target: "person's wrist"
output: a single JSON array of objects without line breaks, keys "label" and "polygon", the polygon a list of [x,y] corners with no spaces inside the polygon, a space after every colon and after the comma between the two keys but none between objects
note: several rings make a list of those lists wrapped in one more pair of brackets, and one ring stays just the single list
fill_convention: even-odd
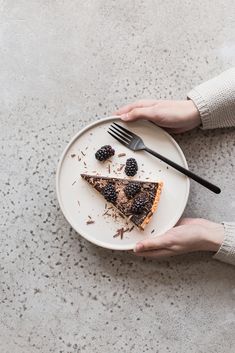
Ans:
[{"label": "person's wrist", "polygon": [[219,249],[224,239],[224,226],[221,224],[219,224],[215,223],[215,225],[212,230],[211,228],[210,230],[208,229],[205,230],[205,250],[210,251],[217,252]]},{"label": "person's wrist", "polygon": [[200,114],[196,106],[192,100],[190,98],[188,101],[187,99],[188,111],[189,115],[189,119],[194,126],[195,127],[200,126],[202,122],[201,119]]}]

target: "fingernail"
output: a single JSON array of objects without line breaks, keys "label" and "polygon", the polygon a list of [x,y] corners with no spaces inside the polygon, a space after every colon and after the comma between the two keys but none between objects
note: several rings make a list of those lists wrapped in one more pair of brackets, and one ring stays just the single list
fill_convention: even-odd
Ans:
[{"label": "fingernail", "polygon": [[138,245],[137,243],[134,249],[134,252],[138,252],[142,250],[143,249],[143,245],[139,243]]},{"label": "fingernail", "polygon": [[124,121],[130,120],[129,119],[128,113],[127,114],[123,114],[119,117]]}]

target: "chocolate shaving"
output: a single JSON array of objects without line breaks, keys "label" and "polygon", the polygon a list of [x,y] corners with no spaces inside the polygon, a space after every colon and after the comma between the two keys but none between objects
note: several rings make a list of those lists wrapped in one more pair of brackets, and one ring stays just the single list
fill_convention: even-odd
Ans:
[{"label": "chocolate shaving", "polygon": [[86,153],[85,155],[83,151],[81,151],[81,154],[84,156],[86,156]]},{"label": "chocolate shaving", "polygon": [[155,230],[154,228],[151,232],[151,234],[153,234]]},{"label": "chocolate shaving", "polygon": [[72,186],[76,183],[76,179],[72,184]]},{"label": "chocolate shaving", "polygon": [[109,212],[108,208],[103,214],[102,216],[109,215],[107,216],[111,216],[111,214],[107,212]]},{"label": "chocolate shaving", "polygon": [[78,199],[77,202],[80,207],[80,203]]},{"label": "chocolate shaving", "polygon": [[116,170],[121,171],[122,171],[123,167],[124,169],[125,164],[121,164],[121,166]]},{"label": "chocolate shaving", "polygon": [[79,155],[78,156],[78,161],[81,161],[81,159]]},{"label": "chocolate shaving", "polygon": [[119,233],[117,233],[113,235],[113,238],[115,238],[119,236]]},{"label": "chocolate shaving", "polygon": [[110,163],[108,166],[108,172],[110,175],[111,170]]},{"label": "chocolate shaving", "polygon": [[122,157],[126,156],[126,153],[122,153],[118,154],[118,157]]},{"label": "chocolate shaving", "polygon": [[130,232],[134,229],[134,225],[129,229],[129,233]]},{"label": "chocolate shaving", "polygon": [[83,162],[85,167],[86,167],[86,162],[85,161]]},{"label": "chocolate shaving", "polygon": [[74,158],[76,155],[77,154],[71,154],[71,158]]},{"label": "chocolate shaving", "polygon": [[115,238],[119,236],[120,236],[121,239],[123,239],[123,236],[125,232],[129,231],[129,228],[124,229],[123,227],[119,229],[116,230],[118,231],[114,234],[113,238]]},{"label": "chocolate shaving", "polygon": [[89,225],[90,224],[94,224],[96,222],[92,220],[89,220],[85,222],[87,223],[85,224]]}]

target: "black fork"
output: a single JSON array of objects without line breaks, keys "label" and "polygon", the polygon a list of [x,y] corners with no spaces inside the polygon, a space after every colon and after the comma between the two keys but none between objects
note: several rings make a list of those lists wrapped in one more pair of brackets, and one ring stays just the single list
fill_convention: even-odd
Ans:
[{"label": "black fork", "polygon": [[174,162],[147,147],[144,143],[142,139],[137,135],[120,125],[114,122],[110,127],[108,133],[114,138],[126,147],[132,150],[132,151],[136,151],[143,150],[151,154],[164,162],[180,172],[194,180],[208,189],[217,194],[221,192],[220,188],[204,179]]}]

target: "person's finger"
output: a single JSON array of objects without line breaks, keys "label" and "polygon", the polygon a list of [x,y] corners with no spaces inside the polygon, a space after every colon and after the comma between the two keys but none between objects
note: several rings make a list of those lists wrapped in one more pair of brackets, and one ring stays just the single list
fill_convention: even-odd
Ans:
[{"label": "person's finger", "polygon": [[135,108],[133,109],[129,112],[125,114],[123,114],[119,117],[124,121],[134,121],[140,119],[146,119],[150,120],[152,119],[156,120],[157,119],[155,106],[151,106],[149,107],[139,108]]},{"label": "person's finger", "polygon": [[155,104],[156,102],[156,100],[149,100],[145,99],[147,100],[140,100],[130,104],[124,106],[119,109],[112,114],[116,115],[120,115],[125,114],[136,108],[139,108],[151,106]]},{"label": "person's finger", "polygon": [[169,241],[167,241],[167,237],[164,235],[160,235],[162,236],[157,236],[153,238],[149,238],[140,242],[137,243],[134,249],[134,252],[140,252],[147,251],[155,249],[161,249],[165,248],[169,245]]},{"label": "person's finger", "polygon": [[136,253],[134,254],[137,256],[149,257],[154,258],[160,258],[171,257],[177,255],[177,254],[170,250],[166,249],[162,249],[160,250],[147,251]]}]

